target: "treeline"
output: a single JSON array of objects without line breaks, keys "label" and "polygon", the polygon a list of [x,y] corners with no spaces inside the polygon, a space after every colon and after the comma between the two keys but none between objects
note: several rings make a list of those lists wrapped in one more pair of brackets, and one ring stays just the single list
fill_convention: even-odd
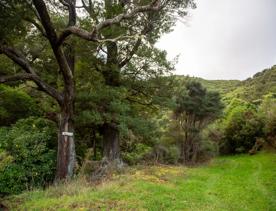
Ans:
[{"label": "treeline", "polygon": [[[91,177],[100,172],[100,177],[105,176],[101,168],[113,168],[108,170],[113,170],[126,165],[163,163],[164,164],[178,164],[190,165],[206,161],[215,156],[224,154],[247,153],[254,154],[263,147],[276,148],[276,97],[273,93],[265,95],[262,100],[254,104],[237,98],[224,102],[218,92],[206,90],[195,78],[180,80],[176,77],[161,77],[157,80],[162,83],[162,91],[152,95],[152,101],[150,105],[146,105],[138,103],[127,104],[122,98],[122,93],[116,93],[117,90],[107,89],[105,94],[102,85],[100,95],[91,95],[83,90],[76,99],[76,150],[77,160],[75,168],[76,172]],[[1,85],[0,97],[5,100],[0,102],[1,115],[0,142],[0,184],[2,194],[17,193],[29,188],[45,186],[52,183],[55,177],[56,168],[57,140],[56,134],[57,128],[57,111],[53,108],[52,112],[46,112],[44,108],[50,108],[37,100],[37,96],[31,96],[32,92],[25,86],[11,86]],[[118,141],[119,148],[114,149],[118,156],[113,159],[107,157],[104,151],[105,139],[103,131],[107,120],[111,114],[116,115],[118,136],[112,137],[114,141]],[[109,106],[109,102],[113,104],[112,111],[102,111],[100,107]],[[157,81],[146,81],[152,85]],[[117,145],[110,145],[112,150]],[[109,135],[114,135],[111,131]]]},{"label": "treeline", "polygon": [[[118,169],[127,164],[131,165],[141,163],[157,163],[174,164],[178,163],[193,164],[203,159],[207,151],[202,146],[202,130],[221,115],[223,106],[218,93],[208,91],[198,82],[192,81],[180,83],[173,77],[159,77],[141,82],[149,87],[154,87],[155,94],[143,89],[147,96],[141,95],[139,101],[129,101],[125,98],[127,90],[123,87],[116,88],[106,87],[99,82],[96,93],[90,93],[86,87],[80,90],[75,100],[75,124],[76,152],[75,173],[85,174],[89,176],[103,177],[107,173],[102,170]],[[2,194],[17,193],[23,190],[39,186],[44,186],[51,183],[55,179],[56,165],[56,155],[58,151],[56,132],[58,128],[58,110],[47,103],[52,102],[44,96],[34,96],[35,92],[29,89],[26,85],[1,85],[0,115],[1,122],[0,133],[0,186]],[[90,83],[85,85],[89,87]]]},{"label": "treeline", "polygon": [[263,96],[269,93],[276,93],[276,65],[275,65],[270,68],[269,68],[257,73],[252,77],[240,82],[240,83],[235,89],[230,92],[229,91],[225,97],[226,98],[227,98],[231,99],[235,97],[247,101],[251,102],[255,101],[262,100]]},{"label": "treeline", "polygon": [[[200,78],[191,78],[199,82],[200,82],[211,90],[217,90],[221,95],[224,108],[222,115],[212,124],[211,124],[203,131],[205,143],[209,148],[212,155],[219,154],[249,153],[254,154],[263,146],[271,148],[275,148],[275,130],[276,96],[275,92],[276,84],[276,70],[274,66],[256,74],[252,77],[244,81],[205,80]],[[186,82],[192,79],[188,77],[178,76],[178,80]]]}]

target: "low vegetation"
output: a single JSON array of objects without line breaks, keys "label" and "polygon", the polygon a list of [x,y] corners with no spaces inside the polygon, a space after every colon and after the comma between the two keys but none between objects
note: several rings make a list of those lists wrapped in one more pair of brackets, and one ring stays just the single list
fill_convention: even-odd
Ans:
[{"label": "low vegetation", "polygon": [[245,155],[231,156],[216,158],[208,164],[194,168],[190,168],[179,166],[154,166],[146,167],[144,166],[132,168],[126,173],[113,175],[111,179],[95,186],[80,178],[68,184],[53,186],[45,190],[38,190],[29,192],[10,198],[6,201],[6,205],[12,208],[12,210],[119,210],[208,210],[212,211],[221,210],[240,210],[257,211],[274,210],[276,206],[276,155],[271,153],[261,153],[254,156]]}]

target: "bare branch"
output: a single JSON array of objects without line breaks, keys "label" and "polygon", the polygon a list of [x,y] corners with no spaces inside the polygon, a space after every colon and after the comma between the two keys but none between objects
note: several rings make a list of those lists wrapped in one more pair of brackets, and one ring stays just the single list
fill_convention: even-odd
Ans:
[{"label": "bare branch", "polygon": [[161,0],[155,0],[150,3],[150,4],[143,6],[139,6],[133,9],[131,12],[127,13],[123,13],[118,15],[113,18],[105,20],[93,27],[93,30],[90,32],[87,31],[75,26],[66,28],[60,35],[58,39],[58,44],[61,45],[67,37],[73,34],[82,38],[89,41],[98,41],[99,39],[97,38],[99,31],[112,25],[120,23],[121,21],[130,19],[134,18],[136,14],[144,12],[154,11],[158,11],[162,8],[161,5]]}]

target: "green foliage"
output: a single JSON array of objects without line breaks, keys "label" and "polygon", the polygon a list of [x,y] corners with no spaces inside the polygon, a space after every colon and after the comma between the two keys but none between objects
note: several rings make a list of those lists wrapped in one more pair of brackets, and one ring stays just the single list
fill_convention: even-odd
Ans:
[{"label": "green foliage", "polygon": [[188,115],[186,116],[192,115],[194,119],[194,121],[201,121],[208,118],[210,122],[211,121],[220,115],[220,114],[222,110],[223,106],[220,100],[220,96],[219,93],[215,92],[210,92],[205,89],[200,83],[193,81],[186,83],[186,90],[182,91],[181,91],[180,95],[177,96],[176,103],[177,105],[175,111],[174,110],[177,119],[177,116],[183,114]]},{"label": "green foliage", "polygon": [[177,164],[178,160],[179,162],[180,156],[180,152],[179,147],[175,146],[176,145],[173,145],[166,147],[166,149],[163,159],[163,163],[170,164]]},{"label": "green foliage", "polygon": [[26,28],[24,27],[24,23],[22,17],[27,17],[27,14],[30,15],[34,14],[30,11],[27,1],[21,0],[1,0],[0,3],[0,26],[1,24],[0,33],[0,41],[4,40],[2,39],[8,40],[6,39],[11,40],[11,38],[15,39],[15,35],[20,36],[24,36],[26,32]]},{"label": "green foliage", "polygon": [[[192,163],[196,162],[197,158],[199,154],[203,154],[203,149],[208,149],[202,146],[202,131],[206,126],[219,117],[223,109],[223,105],[220,99],[219,93],[215,92],[210,92],[205,89],[199,82],[193,81],[188,81],[185,85],[186,90],[181,90],[179,94],[176,97],[176,107],[174,110],[174,114],[177,124],[173,125],[171,129],[175,135],[176,139],[180,146],[181,155],[181,159],[183,163],[193,162]],[[177,134],[174,132],[177,131]]]},{"label": "green foliage", "polygon": [[261,72],[256,73],[253,77],[248,79],[244,81],[233,91],[226,94],[226,99],[239,98],[248,101],[252,102],[256,100],[261,99],[267,94],[272,93],[276,93],[276,66],[274,66],[269,69],[266,69]]},{"label": "green foliage", "polygon": [[148,154],[150,153],[151,149],[152,148],[148,146],[141,143],[137,143],[139,144],[136,144],[134,149],[130,152],[123,152],[122,155],[123,160],[127,162],[128,164],[132,165],[140,163],[143,161],[147,161],[145,159]]},{"label": "green foliage", "polygon": [[218,147],[217,143],[214,142],[209,140],[205,140],[203,139],[200,146],[199,153],[199,157],[198,159],[202,161],[209,160],[207,159],[213,158],[218,155],[219,151],[219,147]]},{"label": "green foliage", "polygon": [[269,94],[265,96],[259,108],[260,115],[264,122],[264,134],[265,138],[270,145],[275,148],[276,148],[276,95],[274,94]]},{"label": "green foliage", "polygon": [[13,157],[7,153],[7,152],[2,149],[0,149],[0,172],[2,172],[6,167],[12,163],[13,159]]},{"label": "green foliage", "polygon": [[13,123],[15,123],[18,119],[25,118],[31,115],[38,113],[38,109],[36,105],[34,100],[29,95],[22,91],[16,88],[13,88],[0,84],[0,126],[7,126]]},{"label": "green foliage", "polygon": [[55,130],[55,126],[51,123],[43,119],[30,117],[31,118],[20,120],[10,128],[0,128],[0,148],[1,152],[0,157],[0,192],[5,194],[18,193],[24,190],[45,185],[53,180],[55,168],[55,136],[56,138]]},{"label": "green foliage", "polygon": [[206,80],[201,78],[197,78],[186,76],[177,76],[178,81],[186,81],[195,80],[199,82],[206,88],[211,91],[215,91],[219,92],[222,96],[225,103],[230,103],[233,98],[238,98],[246,101],[253,102],[261,99],[266,95],[270,93],[276,93],[276,64],[270,68],[264,70],[255,74],[252,78],[249,78],[243,81],[235,80]]},{"label": "green foliage", "polygon": [[186,81],[194,80],[202,84],[203,87],[210,91],[214,91],[218,92],[223,96],[232,91],[242,84],[242,82],[238,80],[207,80],[202,78],[185,76],[177,76],[177,80],[185,82]]},{"label": "green foliage", "polygon": [[263,133],[262,131],[263,127],[263,122],[259,117],[256,110],[255,106],[249,103],[235,99],[233,99],[229,106],[226,110],[226,115],[224,123],[224,127],[225,139],[224,146],[221,147],[225,149],[223,151],[230,153],[235,153],[248,152],[253,146],[255,142],[257,137],[262,137]]}]

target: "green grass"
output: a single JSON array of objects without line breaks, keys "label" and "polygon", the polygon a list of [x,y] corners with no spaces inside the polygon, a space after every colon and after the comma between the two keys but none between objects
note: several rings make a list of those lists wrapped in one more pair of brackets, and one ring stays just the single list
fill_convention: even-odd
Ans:
[{"label": "green grass", "polygon": [[215,159],[209,164],[205,166],[190,168],[167,166],[161,166],[133,168],[126,174],[118,175],[114,175],[111,180],[97,186],[93,186],[82,179],[78,179],[66,185],[53,186],[46,190],[27,192],[23,194],[9,198],[6,204],[14,210],[154,210],[158,211],[163,210],[191,210],[214,211],[218,210],[249,211],[276,210],[276,154],[268,153],[263,153],[253,156],[246,155],[223,157]]}]

